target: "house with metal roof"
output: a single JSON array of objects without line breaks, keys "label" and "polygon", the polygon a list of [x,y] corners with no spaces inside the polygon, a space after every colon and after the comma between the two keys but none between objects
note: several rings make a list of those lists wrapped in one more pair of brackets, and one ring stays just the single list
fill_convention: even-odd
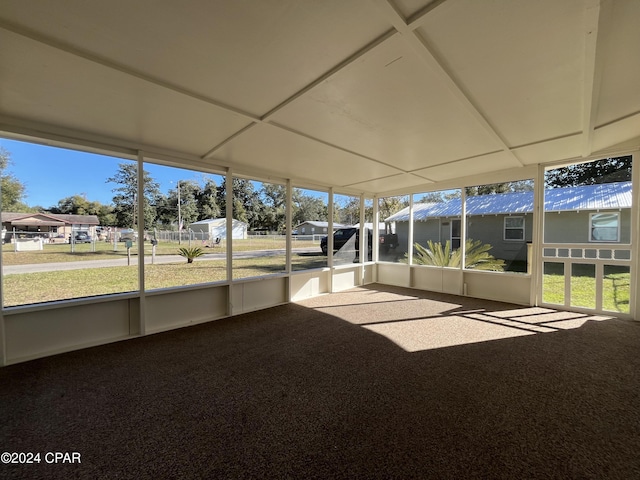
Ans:
[{"label": "house with metal roof", "polygon": [[[295,232],[296,230],[298,235],[325,235],[328,233],[329,223],[326,221],[306,221],[301,223],[294,227]],[[338,223],[334,223],[333,228],[335,229],[343,227],[344,225]]]},{"label": "house with metal roof", "polygon": [[[632,196],[631,182],[614,183],[547,189],[545,193],[544,207],[545,215],[544,242],[549,243],[576,243],[581,244],[609,242],[616,243],[630,243],[631,210]],[[529,191],[472,196],[466,198],[466,207],[468,238],[493,245],[490,254],[507,261],[507,266],[514,264],[511,269],[520,269],[514,263],[527,261],[527,244],[532,242],[534,193]],[[460,247],[460,218],[462,207],[462,200],[458,198],[446,202],[436,203],[416,203],[413,207],[413,242],[425,245],[429,240],[442,243],[450,240],[454,248]],[[408,245],[409,207],[385,219],[386,223],[395,223],[395,230],[399,237],[400,245]]]}]

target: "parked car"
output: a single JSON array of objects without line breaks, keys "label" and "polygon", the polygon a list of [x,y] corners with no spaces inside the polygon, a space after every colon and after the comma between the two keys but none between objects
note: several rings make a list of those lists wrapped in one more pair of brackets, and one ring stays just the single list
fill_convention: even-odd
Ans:
[{"label": "parked car", "polygon": [[[340,228],[335,231],[333,237],[333,248],[335,253],[344,247],[347,242],[355,235],[354,247],[355,253],[355,261],[359,260],[359,228],[355,227],[346,227],[344,228]],[[368,259],[371,260],[372,254],[372,230],[368,228],[365,229],[368,237],[367,247],[368,245]],[[326,236],[321,239],[321,251],[326,255],[328,251],[328,240]]]},{"label": "parked car", "polygon": [[[334,253],[341,249],[354,234],[356,235],[355,244],[355,249],[357,253],[359,249],[359,228],[355,227],[344,227],[336,230],[333,235],[334,241],[333,247],[334,249]],[[391,249],[395,248],[398,244],[397,234],[386,233],[382,230],[379,234],[379,245],[381,253],[386,253]],[[368,235],[368,243],[369,257],[371,257],[372,249],[372,237],[373,231],[369,228],[365,228]],[[328,240],[326,236],[321,239],[321,250],[326,256],[328,249]]]},{"label": "parked car", "polygon": [[76,232],[74,239],[75,239],[75,243],[91,243],[92,239],[90,235],[86,232],[78,232],[77,234]]}]

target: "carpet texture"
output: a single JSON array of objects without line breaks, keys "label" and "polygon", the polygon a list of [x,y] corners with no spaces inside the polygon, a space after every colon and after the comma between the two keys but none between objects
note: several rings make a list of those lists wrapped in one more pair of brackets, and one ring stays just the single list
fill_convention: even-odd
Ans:
[{"label": "carpet texture", "polygon": [[79,452],[81,464],[40,463],[27,465],[0,464],[0,478],[183,479],[430,479],[640,479],[640,324],[630,321],[517,306],[380,285],[372,285],[205,324],[0,368],[0,452]]}]

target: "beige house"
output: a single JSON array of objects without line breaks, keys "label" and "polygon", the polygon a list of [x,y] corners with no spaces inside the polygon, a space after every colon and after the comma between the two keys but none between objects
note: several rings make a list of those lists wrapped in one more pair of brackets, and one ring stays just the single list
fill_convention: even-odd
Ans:
[{"label": "beige house", "polygon": [[2,237],[5,243],[12,242],[14,238],[35,238],[40,237],[51,243],[66,243],[73,232],[83,231],[95,238],[96,228],[99,224],[99,218],[95,215],[83,215],[36,213],[22,213],[2,212],[1,216],[2,226]]}]

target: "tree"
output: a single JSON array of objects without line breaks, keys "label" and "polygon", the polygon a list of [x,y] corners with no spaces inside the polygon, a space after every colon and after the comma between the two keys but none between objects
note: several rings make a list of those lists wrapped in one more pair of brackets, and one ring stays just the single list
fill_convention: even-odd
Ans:
[{"label": "tree", "polygon": [[177,225],[178,215],[178,203],[180,206],[180,219],[185,229],[192,223],[198,221],[199,217],[199,210],[197,201],[197,197],[200,191],[200,187],[197,182],[190,180],[181,180],[178,184],[177,188],[171,191],[168,198],[168,203],[172,206],[173,214]]},{"label": "tree", "polygon": [[298,189],[294,189],[292,195],[292,212],[293,210],[292,221],[293,226],[298,225],[306,221],[328,221],[328,207],[325,201],[320,197],[304,194],[302,190]]},{"label": "tree", "polygon": [[82,215],[96,215],[101,225],[113,225],[115,222],[115,216],[113,211],[113,207],[101,203],[96,201],[88,201],[83,195],[75,195],[59,200],[58,205],[49,209],[50,213]]},{"label": "tree", "polygon": [[[139,212],[137,212],[137,164],[133,163],[120,163],[118,170],[114,176],[107,179],[106,183],[114,183],[120,186],[111,190],[116,194],[113,198],[115,218],[116,219],[115,226],[122,227],[136,227],[139,217]],[[154,224],[156,217],[156,213],[154,202],[160,194],[159,185],[154,181],[146,170],[143,170],[143,181],[144,205],[143,216],[145,225],[149,227]]]},{"label": "tree", "polygon": [[[233,189],[232,218],[249,224],[250,229],[260,228],[258,221],[259,217],[259,213],[260,198],[251,181],[234,177],[232,181]],[[216,200],[222,212],[226,212],[226,182],[217,187],[217,195]]]},{"label": "tree", "polygon": [[470,196],[518,192],[533,191],[534,183],[532,180],[521,180],[517,181],[474,186],[465,188],[465,195]]},{"label": "tree", "polygon": [[397,196],[395,197],[384,197],[379,199],[379,215],[382,222],[387,218],[403,209],[409,206],[409,198],[406,196]]},{"label": "tree", "polygon": [[262,227],[273,232],[281,232],[285,230],[286,216],[286,188],[284,185],[270,184],[263,184],[261,191],[262,205]]},{"label": "tree", "polygon": [[6,170],[12,162],[10,152],[0,146],[0,179],[1,205],[3,211],[18,212],[28,212],[32,210],[23,202],[26,190],[25,185],[13,175],[7,172]]},{"label": "tree", "polygon": [[431,192],[424,194],[416,203],[441,203],[445,202],[445,198],[444,197],[443,192]]},{"label": "tree", "polygon": [[360,222],[360,197],[348,196],[350,197],[343,197],[343,202],[334,202],[334,220],[335,222],[347,225],[354,225]]},{"label": "tree", "polygon": [[572,165],[548,171],[545,175],[545,182],[547,186],[553,188],[558,187],[577,186],[616,182],[627,181],[631,181],[632,169],[632,157],[630,156],[614,157],[591,162]]},{"label": "tree", "polygon": [[216,194],[217,188],[215,181],[207,177],[203,188],[199,192],[197,196],[197,200],[199,211],[199,216],[198,220],[217,218],[221,217],[221,210],[217,202]]},{"label": "tree", "polygon": [[96,214],[98,217],[100,224],[104,226],[112,226],[116,224],[116,216],[113,207],[109,205],[99,204],[99,208]]},{"label": "tree", "polygon": [[154,203],[156,210],[156,216],[155,225],[164,228],[168,228],[173,225],[177,226],[178,221],[177,220],[178,216],[177,211],[177,201],[175,198],[171,199],[171,195],[167,196],[163,194],[160,194],[155,197]]}]

